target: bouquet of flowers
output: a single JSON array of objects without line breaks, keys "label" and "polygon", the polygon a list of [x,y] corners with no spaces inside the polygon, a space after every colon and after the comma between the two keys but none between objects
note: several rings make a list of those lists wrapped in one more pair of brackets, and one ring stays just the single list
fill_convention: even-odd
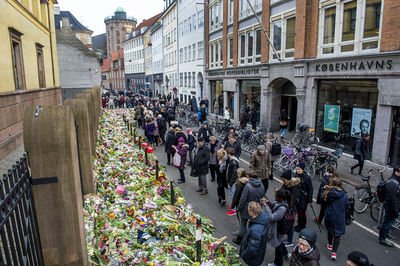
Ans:
[{"label": "bouquet of flowers", "polygon": [[134,115],[131,110],[104,110],[101,118],[98,131],[98,142],[94,164],[94,175],[96,183],[97,193],[86,195],[84,199],[84,216],[88,250],[90,261],[93,265],[201,265],[195,262],[196,254],[196,220],[200,218],[202,222],[201,256],[203,265],[240,265],[236,248],[224,242],[226,238],[216,239],[212,235],[215,230],[210,219],[196,214],[185,200],[179,188],[175,186],[175,206],[170,205],[171,189],[163,167],[160,167],[158,180],[155,174],[155,156],[149,154],[150,165],[146,165],[144,161],[144,152],[139,150],[134,146],[135,141],[126,128],[123,119],[133,119]]}]

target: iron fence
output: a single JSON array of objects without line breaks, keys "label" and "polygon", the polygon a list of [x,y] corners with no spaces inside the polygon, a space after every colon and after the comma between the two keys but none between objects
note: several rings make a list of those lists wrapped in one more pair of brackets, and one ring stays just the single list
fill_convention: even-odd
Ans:
[{"label": "iron fence", "polygon": [[32,181],[29,170],[26,156],[24,156],[5,174],[0,182],[0,265],[44,265],[35,209],[32,193]]}]

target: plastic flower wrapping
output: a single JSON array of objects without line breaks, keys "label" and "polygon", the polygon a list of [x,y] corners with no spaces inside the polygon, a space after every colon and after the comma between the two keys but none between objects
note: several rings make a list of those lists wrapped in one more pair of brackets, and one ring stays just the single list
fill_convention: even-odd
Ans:
[{"label": "plastic flower wrapping", "polygon": [[111,266],[124,265],[200,265],[196,260],[196,219],[201,218],[202,228],[201,255],[202,265],[240,265],[237,249],[225,242],[225,238],[218,239],[211,236],[215,230],[210,219],[196,214],[186,202],[179,188],[174,186],[174,194],[175,204],[171,206],[171,184],[165,174],[165,168],[159,166],[159,176],[156,180],[155,162],[156,158],[153,154],[148,154],[149,165],[146,165],[144,151],[139,150],[137,143],[139,136],[133,137],[127,129],[126,123],[133,121],[133,110],[104,110],[100,120],[98,131],[98,141],[96,149],[96,157],[94,161],[94,173],[97,194],[87,194],[84,199],[84,217],[89,257],[91,265],[107,265]]}]

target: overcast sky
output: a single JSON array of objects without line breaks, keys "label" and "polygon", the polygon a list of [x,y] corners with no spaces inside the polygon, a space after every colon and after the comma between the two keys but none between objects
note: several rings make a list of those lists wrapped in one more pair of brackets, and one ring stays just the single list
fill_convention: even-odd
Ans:
[{"label": "overcast sky", "polygon": [[145,19],[149,18],[163,11],[164,1],[162,0],[58,0],[61,11],[69,11],[84,25],[94,32],[92,36],[94,36],[105,32],[104,18],[108,16],[112,16],[118,7],[122,7],[127,12],[127,16],[132,16],[136,18],[139,24],[141,22]]}]

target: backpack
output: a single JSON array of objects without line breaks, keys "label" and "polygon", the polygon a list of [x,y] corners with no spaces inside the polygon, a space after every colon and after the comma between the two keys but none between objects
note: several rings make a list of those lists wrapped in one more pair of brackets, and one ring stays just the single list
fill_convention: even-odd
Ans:
[{"label": "backpack", "polygon": [[276,156],[281,154],[281,144],[277,143],[273,143],[271,149],[271,154],[272,156]]},{"label": "backpack", "polygon": [[[377,194],[379,202],[384,202],[386,197],[386,187],[387,183],[391,181],[393,179],[390,179],[386,181],[383,179],[382,178],[377,186]],[[395,182],[399,185],[397,181],[395,180],[392,181]]]},{"label": "backpack", "polygon": [[290,209],[287,204],[281,204],[277,209],[281,206],[284,206],[286,209],[286,211],[282,219],[277,222],[277,232],[280,234],[287,234],[290,232],[294,225],[295,221],[295,216],[291,207]]}]

